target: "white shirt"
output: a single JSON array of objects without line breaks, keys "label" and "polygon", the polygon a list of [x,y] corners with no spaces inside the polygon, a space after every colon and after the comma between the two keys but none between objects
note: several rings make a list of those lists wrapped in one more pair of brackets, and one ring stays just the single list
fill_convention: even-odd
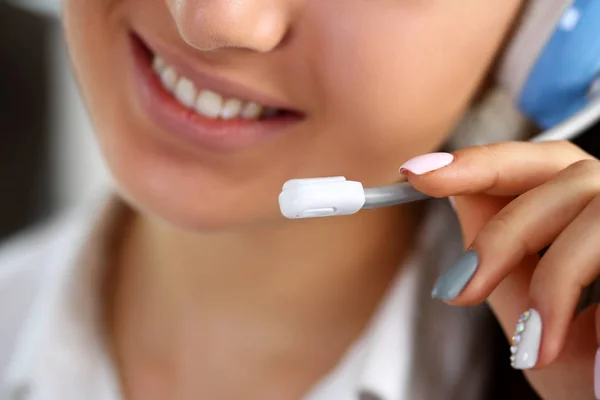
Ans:
[{"label": "white shirt", "polygon": [[[28,232],[13,240],[0,249],[0,400],[121,400],[116,372],[105,343],[101,321],[99,283],[102,279],[102,248],[118,215],[119,201],[112,200],[85,206],[45,227]],[[309,391],[303,400],[440,400],[450,398],[465,400],[480,400],[486,383],[488,358],[483,350],[485,346],[483,322],[488,315],[472,310],[452,308],[431,300],[429,294],[431,282],[423,278],[425,269],[424,259],[435,254],[438,260],[451,261],[460,255],[460,240],[457,232],[446,231],[443,222],[448,219],[448,208],[437,205],[422,230],[419,249],[409,263],[403,267],[362,338],[350,348],[335,368]],[[431,245],[443,237],[446,245],[439,247]]]}]

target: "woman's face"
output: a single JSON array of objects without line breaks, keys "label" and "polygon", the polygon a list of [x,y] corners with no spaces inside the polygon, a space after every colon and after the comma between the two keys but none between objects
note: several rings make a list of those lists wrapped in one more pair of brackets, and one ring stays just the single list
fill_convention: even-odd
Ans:
[{"label": "woman's face", "polygon": [[107,162],[123,194],[139,209],[187,229],[212,230],[273,221],[279,218],[277,197],[284,181],[294,178],[340,175],[372,185],[389,183],[397,179],[397,167],[408,158],[434,150],[441,145],[479,87],[514,20],[523,0],[65,0],[65,25],[73,62]]}]

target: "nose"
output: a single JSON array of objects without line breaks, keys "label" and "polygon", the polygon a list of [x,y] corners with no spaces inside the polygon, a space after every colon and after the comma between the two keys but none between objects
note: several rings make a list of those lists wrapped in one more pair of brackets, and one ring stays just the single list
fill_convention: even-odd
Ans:
[{"label": "nose", "polygon": [[167,0],[167,4],[179,30],[180,34],[188,44],[202,51],[209,51],[224,48],[235,48],[246,49],[261,52],[267,52],[276,48],[287,34],[290,15],[289,4],[292,0]]}]

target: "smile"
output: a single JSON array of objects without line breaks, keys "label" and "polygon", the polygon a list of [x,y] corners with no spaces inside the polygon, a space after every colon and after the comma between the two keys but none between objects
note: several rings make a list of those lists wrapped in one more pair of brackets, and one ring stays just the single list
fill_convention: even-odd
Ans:
[{"label": "smile", "polygon": [[224,120],[239,118],[251,120],[256,120],[262,118],[271,118],[282,114],[285,111],[274,108],[270,108],[255,102],[234,98],[225,99],[223,95],[206,89],[202,90],[198,90],[195,84],[187,77],[178,75],[174,67],[168,65],[165,59],[159,56],[154,56],[153,65],[153,69],[160,78],[162,85],[167,91],[172,92],[176,100],[183,106],[189,108],[206,117],[215,119],[220,118]]},{"label": "smile", "polygon": [[304,119],[305,115],[281,101],[272,99],[206,73],[200,69],[194,68],[198,61],[186,60],[171,53],[168,48],[162,49],[153,48],[137,35],[132,35],[132,45],[136,70],[135,79],[141,103],[150,119],[164,131],[197,147],[202,147],[212,150],[239,150],[279,136]]}]

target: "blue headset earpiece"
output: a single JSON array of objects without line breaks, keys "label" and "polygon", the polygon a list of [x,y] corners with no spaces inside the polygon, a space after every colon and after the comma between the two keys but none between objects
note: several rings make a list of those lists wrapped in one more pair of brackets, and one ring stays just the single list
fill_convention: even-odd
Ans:
[{"label": "blue headset earpiece", "polygon": [[561,124],[590,107],[600,98],[600,0],[531,0],[522,22],[512,42],[509,46],[500,69],[499,82],[507,89],[521,112],[543,129],[551,129]]}]

